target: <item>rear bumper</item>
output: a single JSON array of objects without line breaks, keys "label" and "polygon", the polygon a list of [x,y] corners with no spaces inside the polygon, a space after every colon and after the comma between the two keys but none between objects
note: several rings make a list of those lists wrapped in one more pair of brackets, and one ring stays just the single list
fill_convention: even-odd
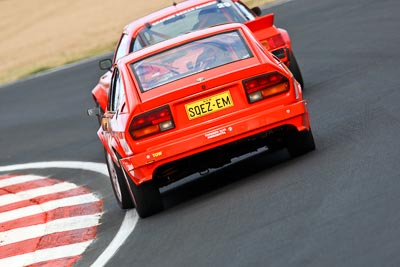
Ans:
[{"label": "rear bumper", "polygon": [[183,136],[164,144],[149,148],[145,153],[140,153],[120,160],[123,167],[137,185],[149,180],[153,179],[153,175],[156,169],[164,165],[196,154],[232,143],[284,126],[289,126],[297,131],[310,130],[310,125],[307,107],[307,102],[303,100],[289,105],[281,106],[246,116],[236,120],[227,122],[206,130],[198,132],[189,136]]}]

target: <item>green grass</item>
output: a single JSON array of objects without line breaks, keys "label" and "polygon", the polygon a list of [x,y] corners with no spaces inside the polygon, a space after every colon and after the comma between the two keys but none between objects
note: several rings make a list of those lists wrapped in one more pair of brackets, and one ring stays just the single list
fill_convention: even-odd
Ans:
[{"label": "green grass", "polygon": [[[38,63],[28,64],[25,66],[11,69],[7,69],[0,73],[0,85],[12,82],[22,78],[44,72],[49,70],[63,65],[72,63],[95,56],[110,52],[114,50],[116,45],[116,41],[107,43],[97,47],[93,49],[87,50],[83,49],[78,52],[69,52],[67,51],[64,53],[48,60],[44,63]],[[261,6],[267,3],[275,1],[276,0],[245,0],[244,2],[250,7]]]},{"label": "green grass", "polygon": [[9,83],[26,77],[44,72],[60,66],[77,62],[95,56],[107,53],[114,50],[117,42],[113,42],[90,50],[85,50],[78,53],[71,54],[67,53],[57,58],[53,59],[50,63],[42,64],[34,64],[28,65],[22,68],[8,70],[0,74],[0,85]]}]

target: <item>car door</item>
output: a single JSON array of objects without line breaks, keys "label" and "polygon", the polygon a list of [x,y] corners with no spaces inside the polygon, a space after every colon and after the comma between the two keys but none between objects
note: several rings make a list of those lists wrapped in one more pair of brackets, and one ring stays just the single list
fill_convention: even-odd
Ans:
[{"label": "car door", "polygon": [[117,158],[114,152],[119,150],[119,145],[120,141],[119,139],[122,131],[121,128],[121,124],[119,121],[119,115],[124,105],[125,101],[125,92],[123,82],[118,68],[115,68],[112,76],[109,93],[107,110],[104,115],[102,119],[103,142],[106,144],[106,148],[115,161]]}]

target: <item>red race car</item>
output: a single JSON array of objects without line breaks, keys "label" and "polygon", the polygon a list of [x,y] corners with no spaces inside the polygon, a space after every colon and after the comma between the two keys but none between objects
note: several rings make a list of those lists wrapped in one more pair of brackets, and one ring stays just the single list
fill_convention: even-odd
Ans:
[{"label": "red race car", "polygon": [[185,1],[166,8],[137,20],[127,25],[124,29],[112,60],[104,60],[100,62],[100,68],[109,71],[100,78],[99,82],[92,91],[92,95],[97,106],[101,108],[102,113],[106,108],[112,68],[113,63],[123,56],[147,46],[196,30],[220,24],[232,22],[237,22],[246,24],[263,45],[289,67],[297,80],[303,88],[303,79],[295,57],[292,50],[290,38],[286,30],[278,28],[273,25],[275,15],[271,14],[261,17],[261,10],[257,7],[250,9],[240,1],[236,0],[198,0],[196,1]]},{"label": "red race car", "polygon": [[230,23],[193,32],[144,48],[118,60],[113,70],[108,105],[102,120],[98,135],[105,148],[106,158],[112,184],[117,201],[122,208],[136,208],[140,217],[149,216],[163,209],[159,188],[189,175],[228,164],[232,159],[265,147],[272,150],[286,148],[292,157],[301,155],[315,148],[313,136],[311,131],[306,101],[302,99],[302,91],[299,83],[294,78],[288,67],[262,46],[247,27],[239,23]]}]

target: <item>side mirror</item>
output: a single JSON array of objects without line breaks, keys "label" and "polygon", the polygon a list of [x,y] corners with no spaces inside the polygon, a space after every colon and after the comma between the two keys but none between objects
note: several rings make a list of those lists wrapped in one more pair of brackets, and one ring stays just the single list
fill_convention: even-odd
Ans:
[{"label": "side mirror", "polygon": [[250,9],[258,16],[261,16],[262,15],[262,11],[261,11],[260,7],[256,6],[258,7],[254,7]]},{"label": "side mirror", "polygon": [[112,60],[110,59],[102,59],[104,60],[100,60],[99,63],[99,68],[102,70],[111,70],[112,66]]},{"label": "side mirror", "polygon": [[92,117],[101,115],[101,111],[99,107],[93,107],[95,108],[91,108],[87,110],[87,115]]}]

